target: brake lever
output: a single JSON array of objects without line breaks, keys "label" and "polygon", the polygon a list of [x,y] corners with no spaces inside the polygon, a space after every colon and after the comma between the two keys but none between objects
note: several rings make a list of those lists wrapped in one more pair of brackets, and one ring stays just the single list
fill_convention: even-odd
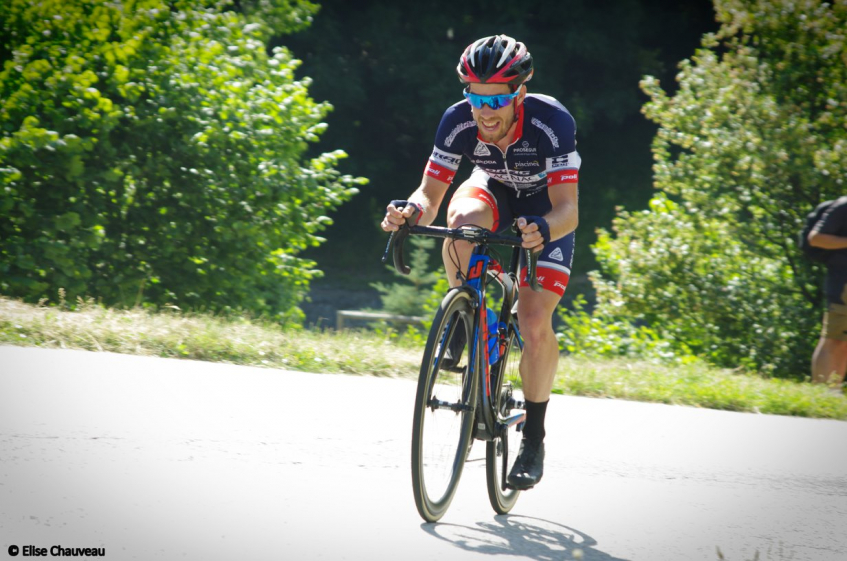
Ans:
[{"label": "brake lever", "polygon": [[405,264],[403,254],[405,241],[411,231],[411,227],[406,223],[401,226],[398,230],[391,232],[382,260],[383,263],[387,263],[389,254],[392,254],[394,268],[400,273],[404,275],[410,274],[411,268]]}]

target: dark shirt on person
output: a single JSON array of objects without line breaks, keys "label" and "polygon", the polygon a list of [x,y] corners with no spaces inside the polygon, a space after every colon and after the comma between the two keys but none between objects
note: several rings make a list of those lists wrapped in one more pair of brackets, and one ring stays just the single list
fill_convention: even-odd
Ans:
[{"label": "dark shirt on person", "polygon": [[[825,291],[827,302],[843,305],[847,305],[847,249],[832,250],[826,261],[827,272],[825,280]],[[847,195],[837,199],[827,210],[818,223],[813,229],[820,233],[847,237]]]}]

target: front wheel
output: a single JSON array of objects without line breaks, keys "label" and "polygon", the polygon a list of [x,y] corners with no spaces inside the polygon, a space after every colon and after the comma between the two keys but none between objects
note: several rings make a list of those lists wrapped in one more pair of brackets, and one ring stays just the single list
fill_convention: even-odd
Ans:
[{"label": "front wheel", "polygon": [[486,478],[490,503],[498,514],[507,514],[517,501],[520,491],[506,486],[506,478],[518,455],[525,415],[523,399],[522,395],[516,388],[520,381],[519,369],[521,350],[516,333],[511,328],[505,352],[496,366],[500,370],[499,375],[495,380],[497,387],[493,388],[492,395],[494,402],[496,423],[500,429],[499,435],[492,441],[486,443]]},{"label": "front wheel", "polygon": [[[474,312],[471,305],[471,294],[460,289],[452,289],[444,298],[433,322],[423,356],[415,403],[412,439],[412,479],[415,502],[419,513],[426,522],[435,522],[443,516],[452,501],[471,444],[477,386],[476,368],[469,368],[470,352],[473,335]],[[449,342],[459,330],[464,331],[465,344],[460,353],[454,352],[455,362],[451,365],[445,364],[444,356]]]}]

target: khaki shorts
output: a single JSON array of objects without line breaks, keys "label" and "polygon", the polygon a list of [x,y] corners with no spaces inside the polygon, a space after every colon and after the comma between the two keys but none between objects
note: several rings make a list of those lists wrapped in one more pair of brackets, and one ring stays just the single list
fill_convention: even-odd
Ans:
[{"label": "khaki shorts", "polygon": [[847,305],[829,303],[827,310],[824,315],[823,320],[822,337],[842,341],[847,341]]}]

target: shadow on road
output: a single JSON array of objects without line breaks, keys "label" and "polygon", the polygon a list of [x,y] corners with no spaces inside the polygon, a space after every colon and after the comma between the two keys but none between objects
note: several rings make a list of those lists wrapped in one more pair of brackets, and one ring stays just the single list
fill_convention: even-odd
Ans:
[{"label": "shadow on road", "polygon": [[422,524],[422,529],[428,533],[466,551],[487,555],[519,555],[539,561],[561,561],[565,559],[579,559],[581,551],[583,561],[627,561],[594,549],[598,542],[589,536],[579,531],[560,524],[537,518],[514,515],[494,516],[493,522],[477,522],[475,527],[451,524]]}]

